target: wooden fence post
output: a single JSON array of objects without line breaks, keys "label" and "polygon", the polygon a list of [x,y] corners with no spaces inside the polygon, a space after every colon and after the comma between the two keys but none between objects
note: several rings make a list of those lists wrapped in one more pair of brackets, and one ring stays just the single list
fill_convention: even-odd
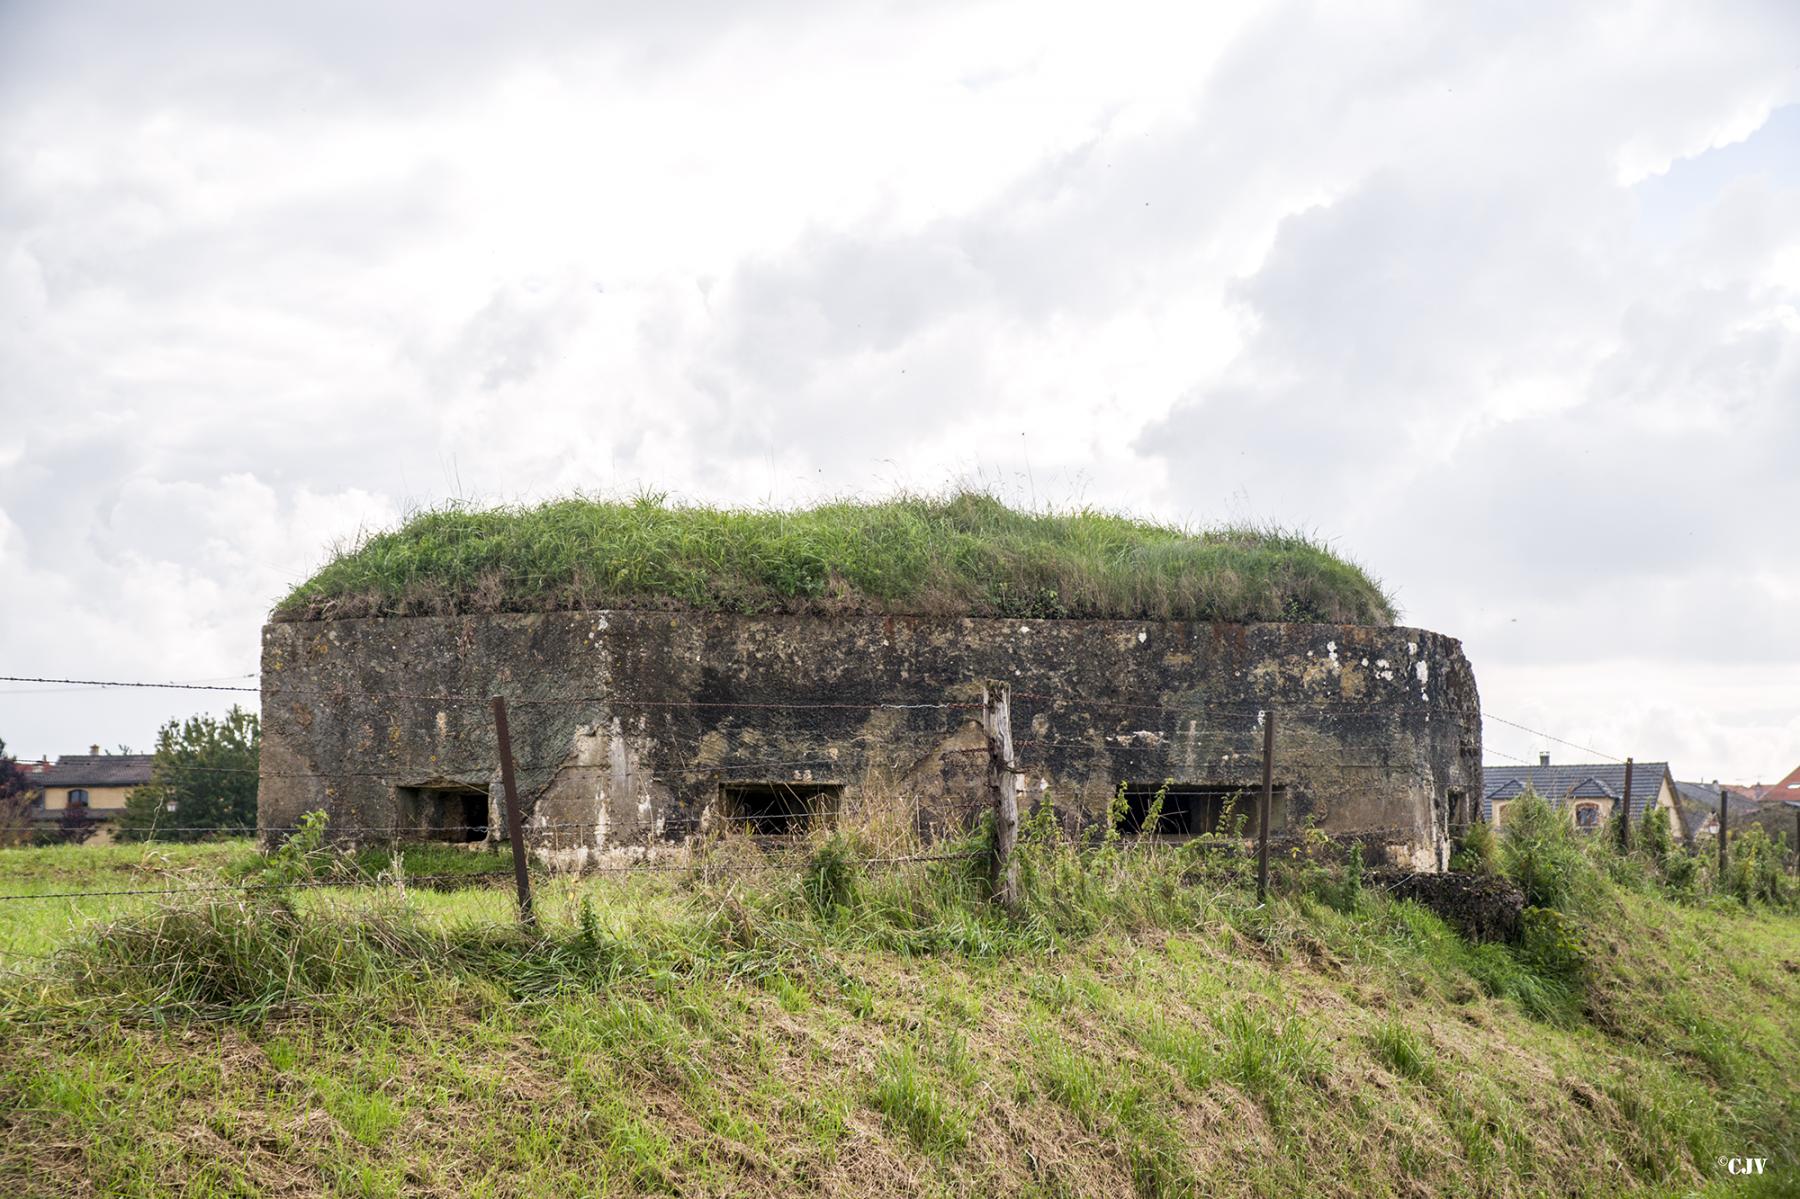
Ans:
[{"label": "wooden fence post", "polygon": [[1633,777],[1633,759],[1629,757],[1625,760],[1624,783],[1624,793],[1622,801],[1619,829],[1619,847],[1622,852],[1628,852],[1630,845],[1631,800]]},{"label": "wooden fence post", "polygon": [[1717,887],[1723,887],[1728,863],[1728,792],[1722,787],[1719,793],[1718,844],[1718,874]]},{"label": "wooden fence post", "polygon": [[1257,860],[1257,897],[1259,906],[1266,902],[1268,873],[1268,842],[1272,803],[1272,766],[1275,737],[1275,712],[1272,706],[1264,710],[1264,736],[1262,774],[1262,793],[1259,818]]},{"label": "wooden fence post", "polygon": [[1018,907],[1018,873],[1015,858],[1019,822],[1012,737],[1010,725],[1010,686],[1004,683],[989,683],[983,687],[983,723],[987,738],[988,756],[987,785],[994,815],[994,831],[992,866],[994,899],[1012,911]]},{"label": "wooden fence post", "polygon": [[508,833],[512,850],[520,923],[527,927],[535,927],[536,920],[526,860],[520,806],[517,797],[514,766],[504,697],[495,696],[491,699],[499,754]]}]

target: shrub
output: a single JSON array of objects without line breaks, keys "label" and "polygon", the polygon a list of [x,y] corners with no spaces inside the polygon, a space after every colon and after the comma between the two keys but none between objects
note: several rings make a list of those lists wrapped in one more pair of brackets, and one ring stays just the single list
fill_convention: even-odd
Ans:
[{"label": "shrub", "polygon": [[1698,890],[1702,875],[1702,862],[1695,854],[1679,849],[1664,858],[1663,869],[1664,884],[1670,894],[1678,898],[1691,898]]},{"label": "shrub", "polygon": [[1521,888],[1529,906],[1562,910],[1569,908],[1582,893],[1592,893],[1594,870],[1566,819],[1545,799],[1529,788],[1509,805],[1507,821],[1500,835],[1500,861],[1503,872]]},{"label": "shrub", "polygon": [[1674,850],[1674,841],[1670,830],[1667,810],[1654,808],[1644,816],[1639,828],[1639,834],[1635,849],[1661,871],[1666,861]]},{"label": "shrub", "polygon": [[441,936],[414,920],[414,913],[400,905],[379,905],[342,918],[300,911],[268,891],[248,891],[241,894],[167,906],[101,926],[60,955],[59,964],[78,994],[126,1000],[149,1009],[259,1019],[291,1004],[341,999],[446,958]]},{"label": "shrub", "polygon": [[1730,838],[1727,866],[1719,883],[1720,890],[1748,904],[1759,902],[1774,905],[1784,905],[1794,901],[1793,887],[1784,870],[1785,844],[1771,839],[1763,827],[1753,823]]},{"label": "shrub", "polygon": [[288,903],[290,891],[294,886],[315,881],[326,868],[337,863],[339,855],[325,845],[328,817],[325,812],[316,810],[303,814],[297,830],[261,863],[261,868],[247,878],[246,886]]},{"label": "shrub", "polygon": [[845,833],[835,833],[811,854],[801,875],[800,888],[807,905],[816,916],[828,917],[855,904],[860,897],[862,877],[860,848]]},{"label": "shrub", "polygon": [[1475,821],[1468,826],[1452,854],[1450,865],[1452,870],[1480,874],[1494,874],[1499,872],[1499,850],[1496,836],[1491,825],[1483,821]]},{"label": "shrub", "polygon": [[1525,909],[1522,921],[1522,935],[1518,953],[1521,962],[1541,978],[1562,983],[1579,990],[1585,983],[1588,971],[1588,954],[1578,925],[1570,917],[1552,909],[1534,907]]}]

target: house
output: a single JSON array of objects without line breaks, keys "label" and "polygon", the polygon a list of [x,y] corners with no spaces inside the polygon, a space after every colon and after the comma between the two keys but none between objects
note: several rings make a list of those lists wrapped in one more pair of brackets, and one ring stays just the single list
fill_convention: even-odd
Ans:
[{"label": "house", "polygon": [[1717,836],[1719,797],[1722,791],[1727,796],[1729,825],[1734,836],[1753,823],[1761,824],[1772,838],[1786,838],[1790,845],[1800,844],[1800,768],[1773,785],[1750,788],[1728,784],[1677,782],[1678,800],[1689,819],[1690,836],[1705,839]]},{"label": "house", "polygon": [[[1718,800],[1722,785],[1716,781],[1707,782],[1676,781],[1676,799],[1682,814],[1688,840],[1716,835]],[[1735,813],[1740,808],[1739,795],[1732,794],[1732,808]],[[1728,792],[1733,789],[1725,787]]]},{"label": "house", "polygon": [[94,820],[114,820],[123,810],[131,790],[150,781],[154,756],[147,754],[102,754],[96,744],[84,755],[60,755],[55,764],[37,774],[33,781],[42,791],[42,797],[34,807],[34,818],[41,821],[55,821],[78,818],[78,813]]},{"label": "house", "polygon": [[1755,797],[1765,802],[1778,801],[1800,802],[1800,765],[1773,785],[1760,788],[1760,793]]},{"label": "house", "polygon": [[[1504,824],[1506,808],[1529,787],[1556,806],[1567,811],[1578,830],[1596,831],[1618,812],[1625,785],[1626,766],[1622,763],[1579,764],[1551,764],[1549,753],[1542,753],[1538,765],[1485,766],[1483,772],[1483,816],[1493,824]],[[1632,823],[1641,823],[1648,810],[1661,809],[1669,812],[1671,833],[1686,838],[1688,829],[1678,801],[1677,786],[1666,762],[1638,762],[1633,764],[1629,807]]]}]

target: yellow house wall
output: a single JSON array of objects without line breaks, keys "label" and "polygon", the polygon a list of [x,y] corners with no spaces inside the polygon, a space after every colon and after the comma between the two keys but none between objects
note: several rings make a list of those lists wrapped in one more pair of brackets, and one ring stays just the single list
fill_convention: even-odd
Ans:
[{"label": "yellow house wall", "polygon": [[[1669,780],[1666,775],[1660,783],[1653,807],[1663,809],[1670,813],[1671,832],[1678,836],[1682,835],[1683,826],[1680,812]],[[1601,822],[1609,821],[1617,812],[1618,800],[1596,799],[1563,800],[1559,808],[1568,820],[1573,823],[1575,805],[1579,803],[1596,803],[1601,807]],[[1493,804],[1493,818],[1496,828],[1504,822],[1504,812],[1513,800],[1502,800]]]},{"label": "yellow house wall", "polygon": [[[120,811],[125,807],[131,787],[88,787],[75,789],[86,790],[88,795],[88,810],[95,812]],[[67,808],[68,792],[72,789],[67,787],[46,787],[44,795],[44,807],[46,811],[59,811]]]},{"label": "yellow house wall", "polygon": [[1668,811],[1669,832],[1678,840],[1687,836],[1686,825],[1677,801],[1676,793],[1666,776],[1660,786],[1654,807]]}]

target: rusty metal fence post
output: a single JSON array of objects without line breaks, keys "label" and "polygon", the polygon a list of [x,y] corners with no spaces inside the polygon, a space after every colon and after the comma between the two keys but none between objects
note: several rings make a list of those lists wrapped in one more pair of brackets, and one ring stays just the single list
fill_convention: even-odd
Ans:
[{"label": "rusty metal fence post", "polygon": [[1018,907],[1018,869],[1015,859],[1019,821],[1010,716],[1010,687],[1003,683],[989,683],[983,687],[983,724],[987,739],[988,757],[987,787],[994,817],[992,863],[994,899],[1009,911]]},{"label": "rusty metal fence post", "polygon": [[1272,767],[1275,739],[1275,709],[1269,706],[1264,713],[1264,732],[1262,774],[1262,792],[1258,825],[1257,870],[1257,900],[1259,905],[1266,903],[1268,875],[1268,845],[1272,803]]},{"label": "rusty metal fence post", "polygon": [[529,928],[535,927],[536,919],[527,864],[519,802],[517,796],[514,767],[506,707],[503,697],[494,696],[491,701],[500,762],[501,776],[506,812],[506,823],[512,851],[520,923]]}]

